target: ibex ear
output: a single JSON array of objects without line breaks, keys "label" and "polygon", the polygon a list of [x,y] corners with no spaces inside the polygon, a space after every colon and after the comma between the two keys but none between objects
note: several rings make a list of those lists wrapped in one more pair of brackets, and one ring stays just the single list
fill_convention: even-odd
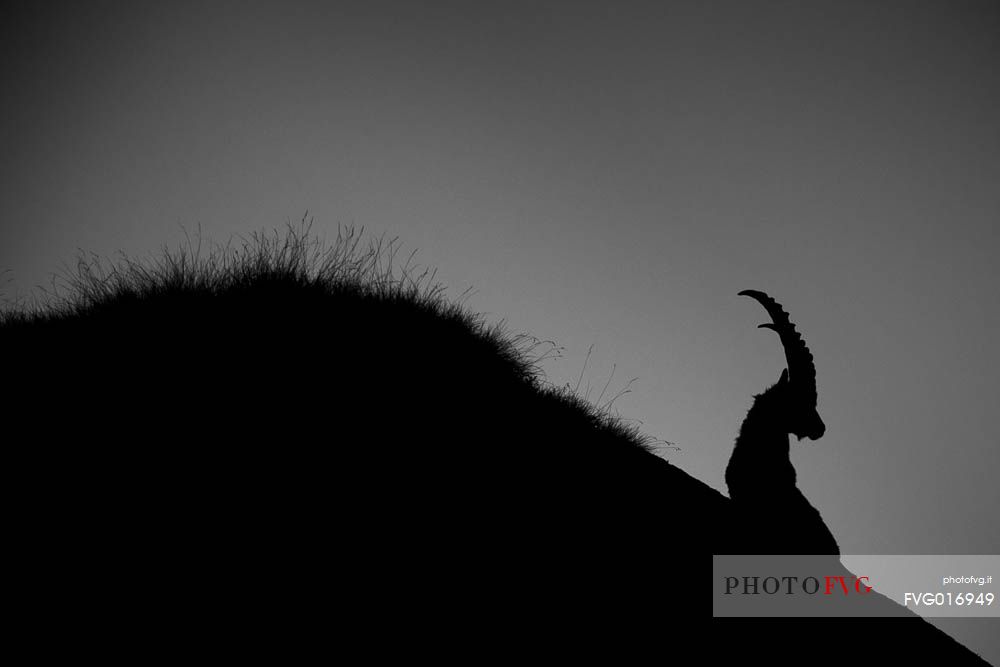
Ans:
[{"label": "ibex ear", "polygon": [[788,383],[788,370],[784,369],[782,372],[778,382],[779,385],[783,385]]}]

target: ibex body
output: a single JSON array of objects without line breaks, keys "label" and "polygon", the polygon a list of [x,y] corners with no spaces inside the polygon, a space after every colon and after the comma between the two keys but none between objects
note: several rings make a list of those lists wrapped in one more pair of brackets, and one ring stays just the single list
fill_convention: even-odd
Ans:
[{"label": "ibex body", "polygon": [[747,290],[740,293],[761,302],[773,320],[759,326],[776,331],[783,345],[788,368],[782,372],[778,382],[756,397],[741,427],[725,475],[730,497],[737,510],[752,527],[755,535],[747,541],[766,553],[839,554],[838,544],[818,513],[798,488],[795,469],[790,459],[789,436],[816,440],[825,433],[825,425],[817,410],[816,372],[812,355],[779,303],[763,292]]}]

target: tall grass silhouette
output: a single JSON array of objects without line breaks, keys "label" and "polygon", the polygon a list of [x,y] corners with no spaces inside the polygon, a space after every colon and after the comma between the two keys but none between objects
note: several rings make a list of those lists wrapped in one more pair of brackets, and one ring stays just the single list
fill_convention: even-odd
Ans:
[{"label": "tall grass silhouette", "polygon": [[392,242],[344,229],[330,245],[317,240],[306,225],[204,251],[197,242],[146,260],[82,258],[43,302],[12,304],[0,314],[0,348],[4,354],[2,394],[14,492],[14,549],[32,594],[19,598],[22,631],[72,644],[81,653],[125,647],[128,636],[149,652],[189,654],[194,646],[211,645],[211,654],[240,647],[261,656],[357,651],[396,655],[583,655],[597,649],[673,652],[703,650],[720,662],[760,654],[782,665],[829,645],[831,632],[873,632],[867,659],[941,655],[960,665],[974,656],[921,620],[873,625],[777,621],[742,623],[712,621],[709,585],[712,553],[766,553],[766,529],[788,520],[774,504],[764,516],[735,511],[732,501],[653,453],[658,441],[615,414],[610,401],[589,402],[577,389],[546,383],[539,367],[552,347],[469,311]]}]

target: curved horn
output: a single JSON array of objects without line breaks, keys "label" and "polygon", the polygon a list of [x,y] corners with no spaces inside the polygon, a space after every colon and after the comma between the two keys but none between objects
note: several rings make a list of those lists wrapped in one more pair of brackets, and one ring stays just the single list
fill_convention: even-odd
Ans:
[{"label": "curved horn", "polygon": [[760,303],[770,315],[772,323],[759,324],[759,328],[770,328],[778,334],[784,348],[789,374],[789,380],[797,385],[800,391],[807,395],[811,395],[814,403],[816,399],[816,371],[812,355],[801,336],[780,304],[764,292],[753,290],[743,290],[738,295],[751,297]]}]

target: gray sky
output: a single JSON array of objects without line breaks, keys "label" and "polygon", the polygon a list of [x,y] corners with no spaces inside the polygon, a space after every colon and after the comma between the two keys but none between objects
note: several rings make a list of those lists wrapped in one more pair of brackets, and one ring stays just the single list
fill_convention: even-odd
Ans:
[{"label": "gray sky", "polygon": [[815,355],[826,438],[793,448],[801,487],[826,518],[845,553],[996,553],[1000,439],[989,422],[997,412],[1000,181],[1000,5],[994,2],[851,2],[377,3],[75,3],[66,7],[34,2],[3,17],[0,183],[0,263],[7,297],[28,294],[82,249],[107,256],[119,250],[142,255],[183,241],[182,225],[218,241],[313,214],[317,231],[332,236],[341,222],[397,237],[454,290],[477,288],[467,304],[567,348],[563,359],[545,366],[553,382],[575,382],[590,344],[596,347],[585,380],[600,388],[616,364],[611,392],[638,375],[633,392],[615,403],[624,416],[642,420],[646,431],[681,445],[668,459],[717,488],[750,397],[777,379],[783,361],[776,335],[754,328],[765,312],[738,290],[766,289],[787,307]]}]

